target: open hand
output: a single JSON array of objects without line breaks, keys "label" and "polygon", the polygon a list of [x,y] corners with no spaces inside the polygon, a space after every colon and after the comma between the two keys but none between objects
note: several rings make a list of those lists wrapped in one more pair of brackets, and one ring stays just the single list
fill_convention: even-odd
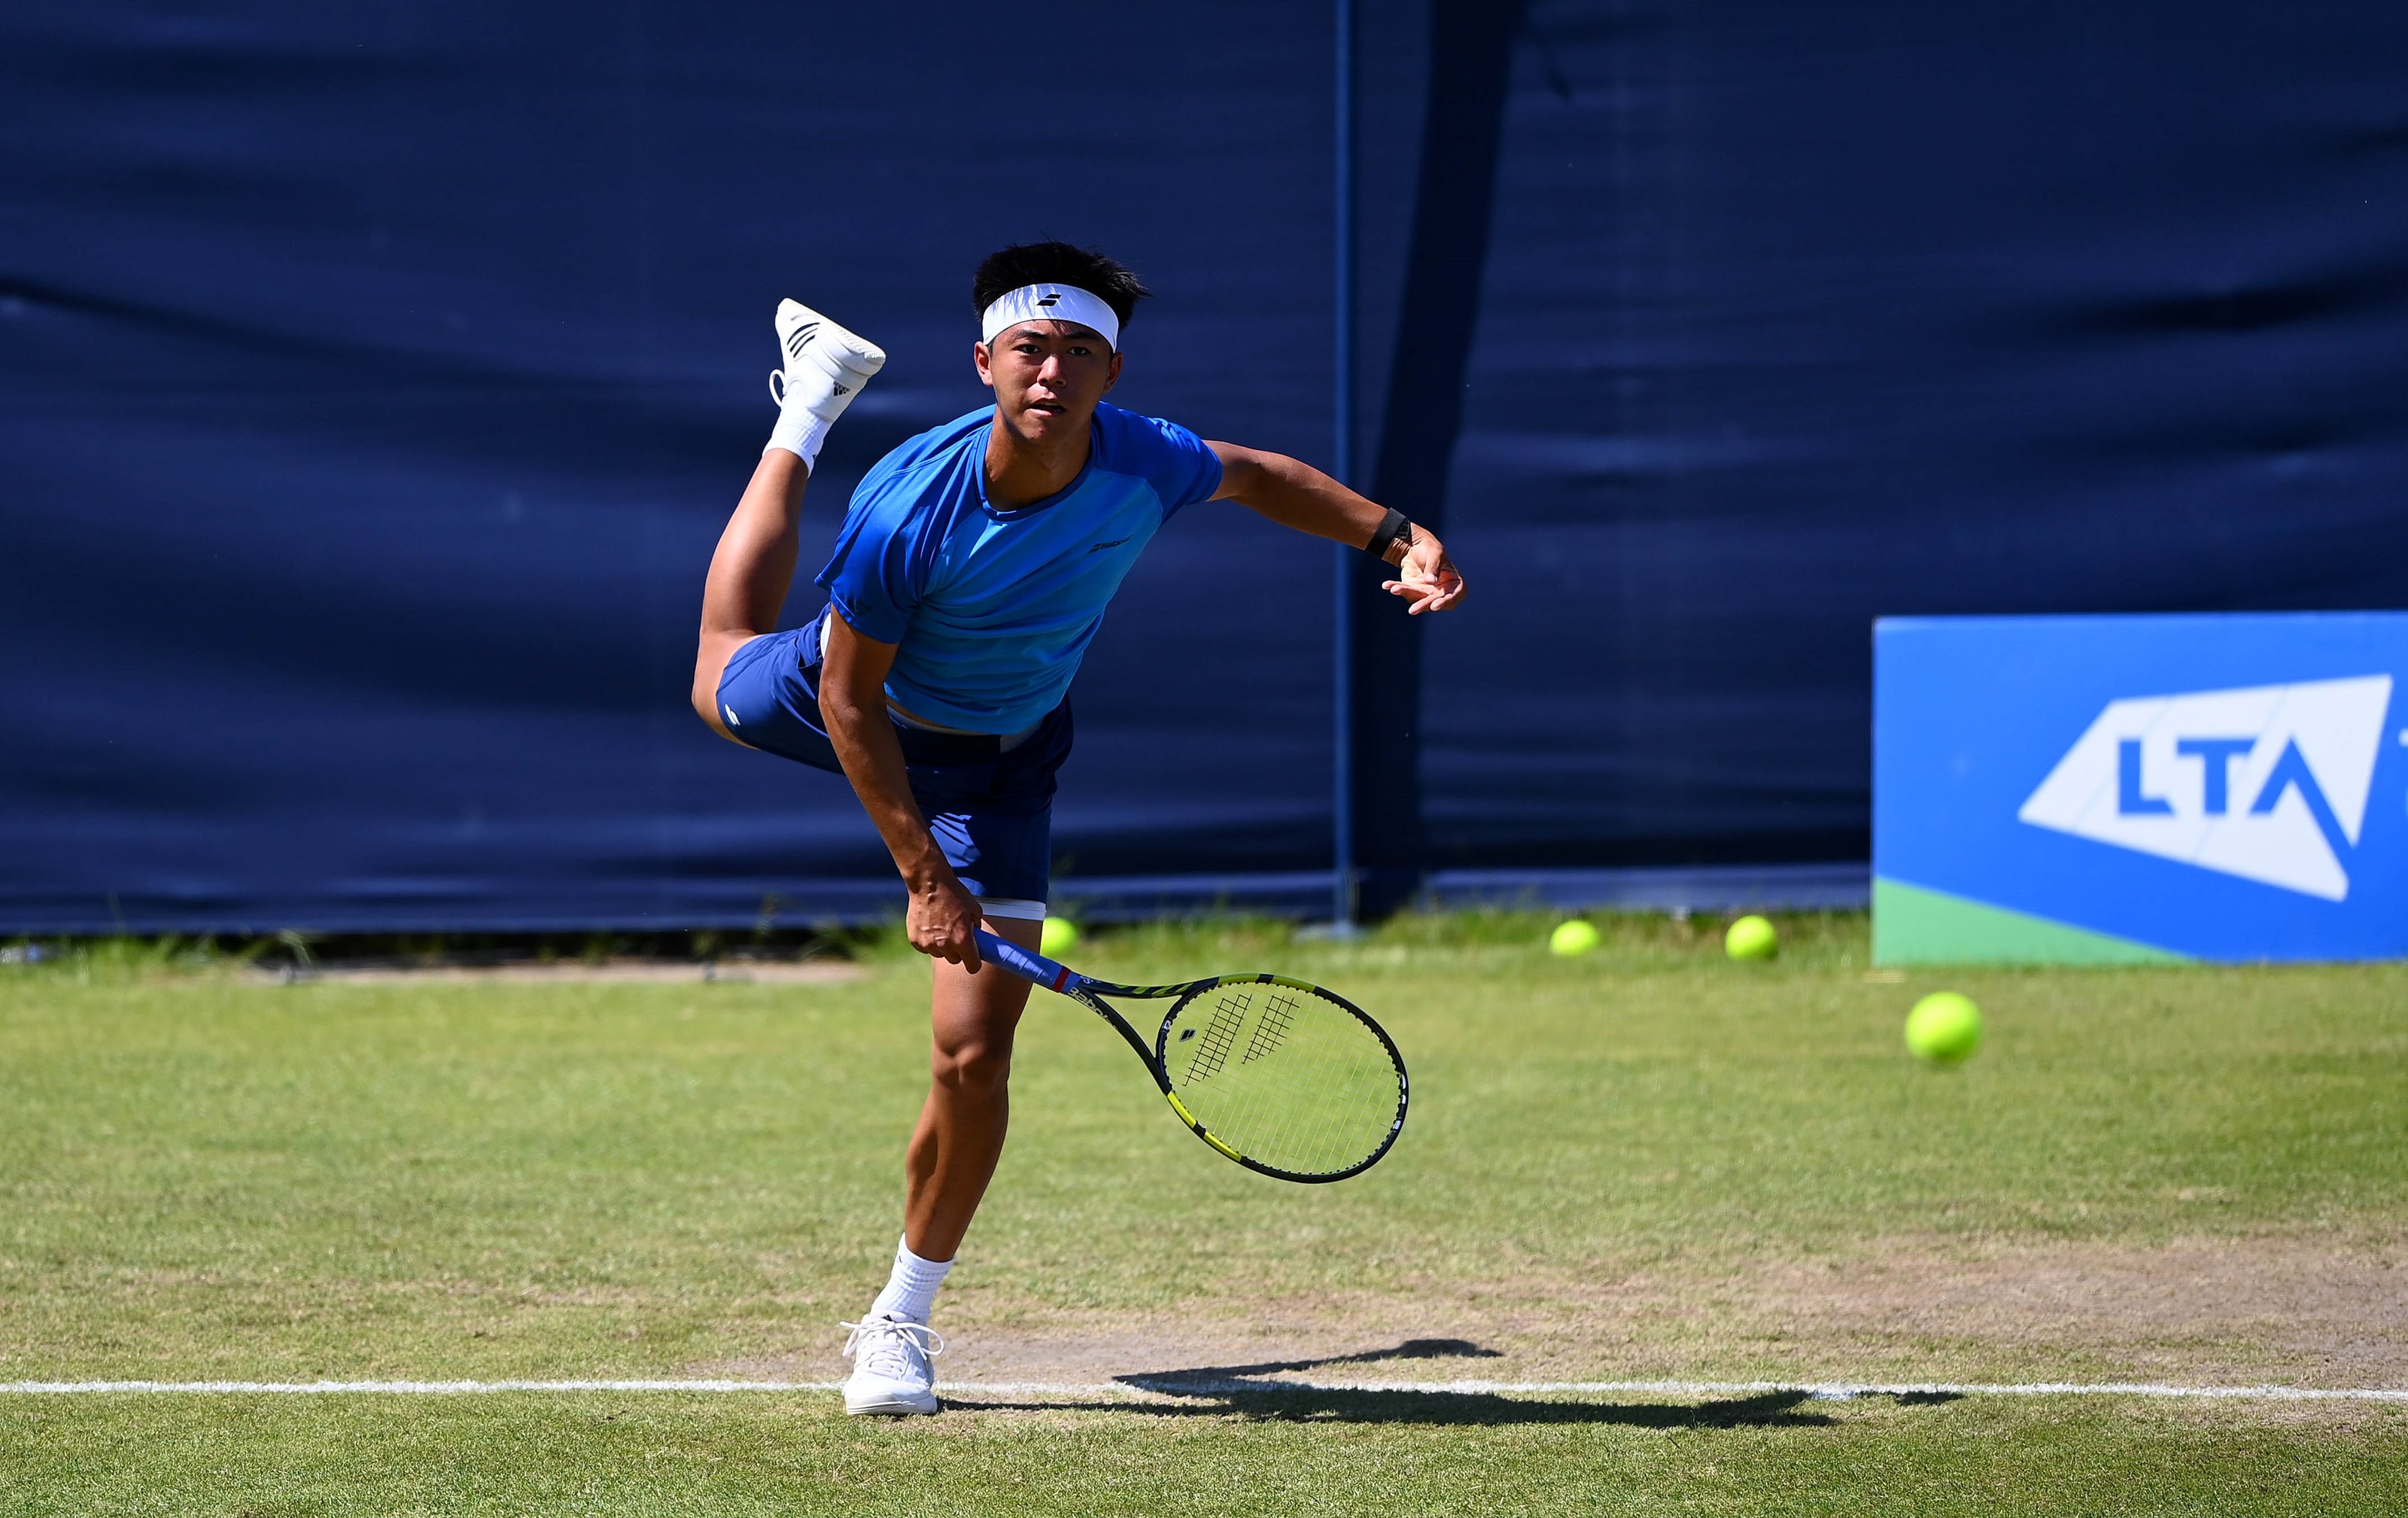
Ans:
[{"label": "open hand", "polygon": [[1384,589],[1391,594],[1408,599],[1410,615],[1450,609],[1461,602],[1466,593],[1463,578],[1439,538],[1415,525],[1412,539],[1398,566],[1401,578],[1384,582]]}]

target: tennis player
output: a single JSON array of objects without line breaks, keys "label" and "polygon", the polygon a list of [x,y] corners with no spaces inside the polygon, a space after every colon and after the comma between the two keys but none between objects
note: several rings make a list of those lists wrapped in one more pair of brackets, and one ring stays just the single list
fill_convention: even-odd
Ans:
[{"label": "tennis player", "polygon": [[770,382],[781,408],[770,440],[717,547],[705,589],[693,704],[721,737],[847,777],[907,885],[909,941],[934,960],[932,1083],[907,1152],[904,1224],[889,1281],[851,1331],[845,1408],[854,1415],[935,1412],[930,1309],[1000,1158],[1013,1037],[1030,987],[1002,971],[982,973],[974,928],[1034,948],[1047,909],[1054,779],[1073,742],[1068,687],[1115,592],[1155,533],[1182,508],[1228,499],[1297,530],[1365,550],[1400,571],[1386,588],[1414,615],[1457,606],[1465,585],[1438,538],[1296,459],[1215,441],[1103,401],[1123,376],[1123,333],[1147,289],[1115,261],[1057,241],[1009,247],[982,262],[972,286],[980,326],[971,359],[994,403],[910,439],[875,465],[854,492],[830,560],[816,579],[828,605],[802,628],[776,631],[798,557],[797,520],[810,468],[829,428],[885,361],[882,351],[794,301],[781,302],[775,322],[785,362]]}]

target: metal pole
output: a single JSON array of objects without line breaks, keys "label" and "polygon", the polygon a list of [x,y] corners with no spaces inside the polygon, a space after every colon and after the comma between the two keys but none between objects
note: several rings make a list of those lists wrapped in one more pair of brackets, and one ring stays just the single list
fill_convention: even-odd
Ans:
[{"label": "metal pole", "polygon": [[[1354,482],[1354,0],[1335,0],[1334,246],[1334,422],[1333,474],[1342,484]],[[1333,581],[1333,787],[1334,839],[1333,931],[1343,936],[1354,926],[1356,903],[1353,815],[1353,643],[1351,623],[1351,582],[1358,570],[1353,560],[1354,551],[1341,545],[1335,546]]]}]

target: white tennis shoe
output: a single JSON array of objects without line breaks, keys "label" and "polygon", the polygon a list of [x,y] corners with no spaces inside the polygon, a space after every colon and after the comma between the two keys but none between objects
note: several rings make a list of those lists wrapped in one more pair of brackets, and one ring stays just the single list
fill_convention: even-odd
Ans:
[{"label": "white tennis shoe", "polygon": [[933,1358],[943,1353],[943,1339],[924,1324],[882,1315],[840,1325],[851,1331],[843,1352],[854,1366],[843,1386],[845,1411],[850,1415],[901,1416],[936,1413],[940,1406],[933,1390]]},{"label": "white tennis shoe", "polygon": [[769,374],[770,393],[783,409],[791,396],[820,421],[832,424],[887,360],[883,351],[793,299],[783,299],[777,308],[775,325],[784,361],[782,368]]}]

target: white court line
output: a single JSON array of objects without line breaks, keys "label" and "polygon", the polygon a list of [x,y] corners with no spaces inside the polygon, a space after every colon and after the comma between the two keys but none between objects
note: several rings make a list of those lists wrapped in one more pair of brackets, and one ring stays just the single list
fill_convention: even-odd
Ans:
[{"label": "white court line", "polygon": [[[1288,1392],[1604,1396],[1637,1394],[1700,1397],[1798,1392],[1817,1399],[1921,1396],[2109,1396],[2168,1399],[2408,1403],[2408,1389],[2054,1382],[2022,1383],[1896,1383],[1639,1381],[1607,1382],[1526,1382],[1463,1381],[1329,1382],[1262,1379],[1188,1380],[1148,1376],[1123,1382],[940,1382],[939,1393],[959,1398],[997,1396],[1160,1397]],[[461,1395],[670,1392],[695,1394],[834,1392],[839,1382],[677,1379],[670,1380],[200,1382],[108,1381],[0,1382],[0,1395],[191,1394],[195,1395]]]}]

